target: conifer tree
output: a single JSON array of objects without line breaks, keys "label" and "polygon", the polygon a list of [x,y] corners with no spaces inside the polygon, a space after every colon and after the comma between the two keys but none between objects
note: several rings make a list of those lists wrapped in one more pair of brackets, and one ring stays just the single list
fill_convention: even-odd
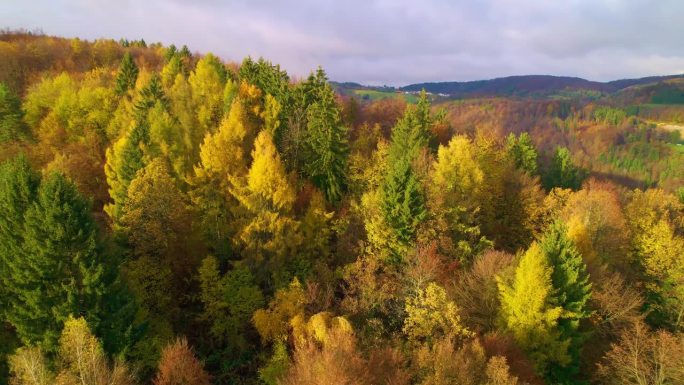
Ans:
[{"label": "conifer tree", "polygon": [[422,149],[427,146],[430,137],[424,132],[414,110],[409,110],[393,129],[392,140],[389,150],[388,169],[381,187],[381,200],[380,204],[386,223],[392,231],[398,242],[398,250],[392,250],[393,258],[400,262],[407,247],[414,241],[418,225],[425,219],[427,213],[424,194],[421,184],[413,168],[413,163]]},{"label": "conifer tree", "polygon": [[550,168],[546,174],[545,183],[545,187],[550,190],[555,187],[566,188],[577,190],[580,188],[585,176],[583,170],[574,164],[569,150],[565,147],[557,147]]},{"label": "conifer tree", "polygon": [[255,140],[251,166],[246,179],[246,186],[236,191],[236,196],[247,212],[244,218],[242,227],[238,234],[239,242],[244,248],[248,263],[256,270],[256,276],[262,283],[265,279],[277,286],[290,281],[289,272],[285,270],[285,262],[294,255],[297,247],[301,241],[298,228],[300,224],[292,216],[295,199],[295,192],[288,180],[285,171],[270,134],[263,130]]},{"label": "conifer tree", "polygon": [[26,211],[34,201],[40,180],[40,176],[32,170],[25,156],[21,155],[0,165],[0,212],[4,213],[0,217],[0,319],[4,319],[4,314],[8,309],[13,298],[17,295],[14,277],[22,274],[22,267],[20,263],[24,256],[24,216]]},{"label": "conifer tree", "polygon": [[568,348],[570,341],[562,336],[558,323],[563,314],[563,308],[555,303],[554,290],[552,279],[553,270],[539,244],[533,243],[531,247],[524,253],[514,274],[512,282],[508,282],[500,277],[497,278],[500,295],[502,319],[506,327],[513,335],[518,345],[529,354],[534,363],[539,374],[548,376],[551,364],[566,365],[569,361]]},{"label": "conifer tree", "polygon": [[314,184],[322,190],[329,202],[336,202],[341,198],[345,185],[345,176],[348,153],[347,138],[347,130],[342,124],[331,87],[326,82],[318,95],[318,100],[308,107],[307,116],[307,136],[306,140],[307,160],[304,169]]},{"label": "conifer tree", "polygon": [[517,168],[525,171],[531,175],[535,175],[537,172],[537,161],[538,155],[533,143],[528,133],[524,132],[517,137],[512,133],[507,137],[506,145],[506,149],[509,155],[513,160]]},{"label": "conifer tree", "polygon": [[124,95],[127,91],[135,88],[136,81],[138,76],[139,70],[134,61],[130,53],[126,52],[122,60],[116,79],[116,85],[115,90],[118,95]]},{"label": "conifer tree", "polygon": [[552,377],[558,381],[571,379],[579,371],[579,358],[585,337],[584,333],[579,331],[580,322],[589,316],[588,301],[591,295],[591,286],[585,264],[580,254],[567,234],[567,227],[559,221],[551,225],[540,242],[540,246],[553,270],[551,277],[554,290],[554,303],[562,308],[563,312],[558,324],[562,338],[570,341],[569,351],[572,361],[564,367],[552,365]]},{"label": "conifer tree", "polygon": [[27,135],[26,127],[23,121],[23,112],[21,108],[21,100],[14,94],[10,90],[5,84],[0,82],[0,143],[25,138]]},{"label": "conifer tree", "polygon": [[90,204],[77,191],[74,185],[59,174],[53,173],[44,178],[38,190],[36,199],[27,209],[25,215],[24,255],[17,263],[21,264],[20,273],[13,275],[16,296],[13,300],[13,311],[8,314],[9,320],[15,327],[20,338],[26,343],[39,343],[48,351],[54,351],[63,323],[72,314],[83,315],[93,323],[99,325],[103,308],[103,296],[107,288],[105,281],[105,268],[96,244],[96,228],[90,213]]}]

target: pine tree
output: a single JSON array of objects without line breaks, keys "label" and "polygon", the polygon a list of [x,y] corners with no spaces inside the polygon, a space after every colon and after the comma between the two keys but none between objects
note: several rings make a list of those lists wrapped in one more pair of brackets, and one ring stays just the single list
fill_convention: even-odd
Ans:
[{"label": "pine tree", "polygon": [[506,327],[513,335],[518,345],[529,354],[534,363],[539,374],[548,376],[551,364],[563,365],[569,364],[570,358],[568,351],[570,341],[562,336],[558,323],[563,314],[563,308],[555,303],[554,290],[552,279],[553,269],[539,245],[534,242],[522,257],[510,283],[499,277],[497,278],[501,302],[501,315]]},{"label": "pine tree", "polygon": [[568,366],[552,366],[552,377],[558,381],[571,379],[579,370],[579,360],[582,346],[585,338],[585,333],[579,332],[580,322],[589,316],[588,301],[591,295],[591,286],[585,264],[581,256],[567,234],[567,227],[559,221],[554,223],[544,235],[540,243],[541,248],[553,270],[551,277],[554,290],[554,304],[564,309],[558,325],[562,338],[570,341],[569,352],[572,360]]},{"label": "pine tree", "polygon": [[330,86],[326,83],[318,96],[318,100],[308,107],[307,115],[306,160],[304,169],[315,185],[321,189],[329,202],[336,202],[341,198],[345,185],[345,176],[348,153],[347,136],[347,131],[340,120],[339,111],[335,102],[334,94]]},{"label": "pine tree", "polygon": [[130,53],[126,52],[122,60],[116,79],[116,83],[115,90],[118,95],[122,95],[131,90],[135,88],[136,81],[139,73],[139,70],[134,61]]}]

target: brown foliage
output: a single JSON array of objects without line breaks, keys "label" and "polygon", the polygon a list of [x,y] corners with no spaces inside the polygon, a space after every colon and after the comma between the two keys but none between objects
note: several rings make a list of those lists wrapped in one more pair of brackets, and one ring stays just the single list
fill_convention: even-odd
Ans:
[{"label": "brown foliage", "polygon": [[165,347],[162,352],[157,374],[153,382],[156,385],[211,385],[211,379],[209,375],[204,371],[202,363],[196,358],[187,342],[186,338],[179,338],[174,342]]},{"label": "brown foliage", "polygon": [[650,332],[645,324],[639,322],[632,328],[626,329],[619,342],[612,345],[612,349],[606,354],[598,369],[598,378],[606,384],[625,385],[636,384],[651,385],[684,384],[684,338],[680,335],[673,335],[663,330]]}]

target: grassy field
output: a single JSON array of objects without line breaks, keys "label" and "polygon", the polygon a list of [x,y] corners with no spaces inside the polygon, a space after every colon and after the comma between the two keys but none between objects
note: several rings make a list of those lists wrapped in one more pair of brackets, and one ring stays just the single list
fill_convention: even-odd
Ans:
[{"label": "grassy field", "polygon": [[413,94],[406,94],[394,92],[362,89],[353,90],[353,93],[360,98],[366,100],[377,100],[389,98],[403,97],[408,103],[416,103],[418,99],[418,96]]}]

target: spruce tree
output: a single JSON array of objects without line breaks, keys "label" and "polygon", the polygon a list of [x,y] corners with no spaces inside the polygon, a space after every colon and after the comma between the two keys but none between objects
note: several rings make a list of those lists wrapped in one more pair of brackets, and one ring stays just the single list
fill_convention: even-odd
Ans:
[{"label": "spruce tree", "polygon": [[528,133],[524,132],[517,137],[512,132],[507,138],[506,149],[509,155],[515,163],[517,168],[527,172],[531,175],[535,175],[537,172],[537,161],[538,155],[533,143]]},{"label": "spruce tree", "polygon": [[139,70],[134,61],[130,53],[126,52],[122,60],[116,79],[116,83],[115,90],[118,95],[124,95],[127,91],[135,88],[135,84],[139,73]]},{"label": "spruce tree", "polygon": [[341,198],[345,185],[345,178],[348,153],[347,136],[347,131],[340,120],[339,111],[335,102],[334,94],[330,86],[326,83],[318,96],[318,100],[309,107],[307,113],[307,130],[306,147],[307,151],[306,162],[304,167],[306,172],[314,184],[322,190],[329,202],[336,202]]},{"label": "spruce tree", "polygon": [[581,321],[589,317],[588,301],[591,295],[591,286],[585,264],[582,257],[567,234],[567,228],[562,222],[557,221],[549,228],[540,242],[540,246],[542,250],[553,269],[552,282],[555,290],[554,299],[555,304],[563,308],[563,314],[559,320],[559,329],[563,338],[570,341],[569,351],[572,361],[567,365],[563,366],[553,365],[551,375],[556,381],[569,381],[579,370],[579,362],[581,350],[586,335],[579,330]]},{"label": "spruce tree", "polygon": [[25,138],[27,134],[26,126],[23,121],[23,112],[21,108],[21,101],[4,83],[0,83],[0,143]]},{"label": "spruce tree", "polygon": [[73,184],[60,174],[52,173],[42,180],[35,200],[25,211],[23,255],[15,261],[19,268],[15,269],[12,277],[14,293],[12,311],[8,313],[8,318],[24,343],[39,343],[46,351],[54,351],[64,322],[70,315],[83,315],[95,325],[100,324],[103,307],[103,295],[106,291],[104,266],[96,244],[96,226],[90,214],[90,203],[80,195]]},{"label": "spruce tree", "polygon": [[398,122],[393,131],[391,144],[389,150],[388,169],[381,187],[381,207],[386,223],[392,231],[400,247],[396,250],[392,250],[393,259],[397,262],[402,260],[402,255],[414,240],[418,226],[425,218],[427,214],[423,189],[413,167],[413,163],[422,149],[426,147],[429,141],[429,136],[423,129],[414,110],[408,110],[403,118]]},{"label": "spruce tree", "polygon": [[17,295],[14,277],[23,273],[20,263],[25,253],[24,248],[24,216],[26,211],[35,199],[40,180],[40,176],[32,170],[25,156],[21,155],[0,165],[0,212],[3,212],[0,216],[0,319],[4,319],[5,312],[8,310],[13,298]]},{"label": "spruce tree", "polygon": [[565,147],[557,147],[549,169],[544,179],[546,188],[550,190],[555,187],[566,188],[576,190],[580,188],[585,176],[583,170],[574,164],[569,150]]}]

